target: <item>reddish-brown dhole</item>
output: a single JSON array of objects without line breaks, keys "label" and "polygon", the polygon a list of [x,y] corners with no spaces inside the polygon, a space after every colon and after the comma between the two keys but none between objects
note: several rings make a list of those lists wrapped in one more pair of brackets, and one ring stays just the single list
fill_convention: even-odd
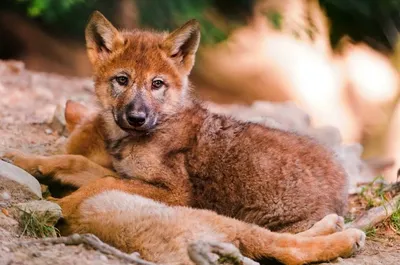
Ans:
[{"label": "reddish-brown dhole", "polygon": [[[120,32],[97,11],[92,17],[86,29],[88,55],[93,65],[96,94],[101,104],[100,112],[88,116],[85,108],[73,102],[67,103],[66,114],[69,128],[72,132],[67,145],[67,155],[44,157],[11,152],[4,156],[31,173],[44,183],[71,186],[79,190],[59,200],[66,222],[62,233],[89,232],[126,251],[139,251],[148,260],[172,263],[188,259],[186,252],[175,256],[174,252],[196,239],[232,242],[251,258],[273,257],[287,264],[299,264],[348,255],[363,244],[365,236],[363,232],[353,229],[335,233],[343,228],[343,218],[336,216],[345,213],[347,198],[347,177],[331,152],[308,137],[235,120],[231,118],[211,113],[191,97],[188,77],[193,66],[200,38],[199,26],[193,19],[169,34],[137,30]],[[277,231],[303,232],[297,235],[276,234],[257,226]],[[167,244],[154,240],[158,237],[180,240]],[[187,206],[215,211],[218,215],[208,211],[190,209],[179,206]],[[168,207],[143,197],[164,203],[174,207]],[[147,232],[139,226],[148,227],[152,232]]]}]

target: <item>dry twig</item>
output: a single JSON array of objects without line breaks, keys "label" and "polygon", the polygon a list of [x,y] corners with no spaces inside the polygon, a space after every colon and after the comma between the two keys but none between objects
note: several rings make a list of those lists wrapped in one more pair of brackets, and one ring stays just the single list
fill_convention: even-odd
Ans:
[{"label": "dry twig", "polygon": [[350,227],[359,229],[366,230],[385,220],[385,219],[389,217],[397,210],[398,204],[400,200],[400,195],[397,195],[390,200],[385,203],[381,206],[375,207],[370,209],[358,218],[352,222],[349,223],[345,226],[348,228]]},{"label": "dry twig", "polygon": [[[199,241],[189,246],[188,251],[189,256],[194,263],[198,265],[217,265],[221,264],[228,265],[259,265],[250,259],[243,257],[237,248],[230,244],[224,243],[215,243]],[[66,237],[46,238],[38,239],[17,243],[16,246],[26,246],[34,244],[55,244],[76,245],[85,244],[105,254],[112,255],[124,261],[137,265],[159,265],[140,258],[138,253],[131,254],[127,254],[103,242],[93,234],[74,234]]]},{"label": "dry twig", "polygon": [[95,236],[91,234],[74,234],[68,237],[46,238],[39,239],[28,241],[16,243],[20,246],[24,246],[34,244],[55,244],[76,245],[85,244],[105,254],[110,254],[125,261],[138,265],[156,265],[155,263],[149,262],[142,259],[138,257],[138,254],[131,254],[131,255],[124,253],[117,249],[103,242]]}]

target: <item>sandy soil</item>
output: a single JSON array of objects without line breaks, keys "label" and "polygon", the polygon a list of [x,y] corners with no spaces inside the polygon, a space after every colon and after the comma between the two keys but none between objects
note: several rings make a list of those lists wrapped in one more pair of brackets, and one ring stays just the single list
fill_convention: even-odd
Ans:
[{"label": "sandy soil", "polygon": [[[59,152],[65,138],[50,128],[47,123],[53,116],[57,104],[65,104],[66,99],[72,99],[86,101],[93,101],[91,80],[70,78],[53,74],[35,73],[25,70],[23,64],[16,62],[0,62],[0,153],[12,147],[27,152],[41,154],[49,154]],[[114,257],[103,254],[83,246],[66,246],[61,244],[54,246],[40,245],[13,247],[15,243],[28,239],[19,237],[21,232],[16,221],[6,216],[0,212],[0,264],[81,264],[125,264]],[[400,264],[400,236],[384,226],[382,226],[374,237],[368,239],[365,249],[355,257],[331,263],[353,265]]]}]

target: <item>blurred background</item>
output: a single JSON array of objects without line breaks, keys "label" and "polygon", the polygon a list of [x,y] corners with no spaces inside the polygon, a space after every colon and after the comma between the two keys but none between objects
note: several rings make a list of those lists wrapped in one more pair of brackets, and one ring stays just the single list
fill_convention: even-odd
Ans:
[{"label": "blurred background", "polygon": [[0,59],[11,59],[24,61],[28,69],[45,72],[52,72],[67,76],[90,77],[91,69],[86,54],[84,40],[84,29],[92,10],[100,10],[116,27],[129,29],[135,27],[171,30],[193,17],[200,21],[202,33],[202,43],[191,79],[200,98],[223,104],[249,104],[261,100],[275,102],[293,101],[311,115],[314,126],[332,125],[339,129],[346,143],[359,142],[364,146],[364,158],[383,157],[394,158],[397,164],[388,175],[393,180],[400,165],[400,140],[397,133],[400,128],[399,86],[400,52],[399,32],[400,24],[400,0],[190,0],[120,0],[110,1],[102,0],[1,0],[0,5]]}]

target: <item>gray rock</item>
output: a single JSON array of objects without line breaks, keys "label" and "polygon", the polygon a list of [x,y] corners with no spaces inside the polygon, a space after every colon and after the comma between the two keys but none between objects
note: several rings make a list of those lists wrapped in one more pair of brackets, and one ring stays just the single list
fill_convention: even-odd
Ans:
[{"label": "gray rock", "polygon": [[52,119],[49,124],[50,128],[55,131],[62,135],[65,133],[66,123],[64,112],[65,112],[65,104],[63,105],[59,104],[56,108]]},{"label": "gray rock", "polygon": [[10,200],[11,198],[11,196],[9,192],[8,191],[4,191],[0,193],[0,199],[6,201]]},{"label": "gray rock", "polygon": [[[11,164],[0,160],[0,177],[3,178],[7,179],[19,184],[19,186],[23,186],[28,189],[31,193],[35,195],[36,198],[42,198],[42,196],[40,184],[34,177],[22,169]],[[12,191],[9,192],[12,194]]]},{"label": "gray rock", "polygon": [[207,107],[212,112],[230,116],[238,120],[262,124],[262,125],[283,130],[301,132],[305,131],[310,125],[311,118],[293,103],[290,102],[274,103],[262,101],[255,101],[251,106],[241,105],[223,105],[208,103]]},{"label": "gray rock", "polygon": [[61,208],[58,204],[45,200],[34,200],[36,201],[31,201],[23,203],[19,203],[12,206],[14,213],[18,213],[22,211],[33,214],[35,214],[36,218],[42,220],[46,220],[47,225],[55,225],[55,224],[62,216],[62,212]]}]

